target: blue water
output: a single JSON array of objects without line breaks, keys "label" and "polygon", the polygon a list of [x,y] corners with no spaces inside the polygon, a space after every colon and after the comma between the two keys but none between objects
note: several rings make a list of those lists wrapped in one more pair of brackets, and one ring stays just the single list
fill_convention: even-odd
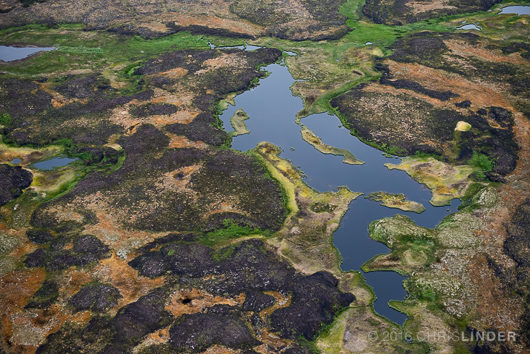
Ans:
[{"label": "blue water", "polygon": [[[302,124],[306,126],[322,139],[324,143],[351,151],[358,158],[366,163],[362,165],[349,165],[342,162],[343,157],[321,153],[301,138],[301,126],[295,122],[297,112],[304,108],[301,98],[292,95],[290,87],[295,81],[285,66],[273,64],[265,67],[271,74],[256,87],[243,93],[235,98],[235,106],[229,106],[221,116],[226,131],[231,130],[230,119],[236,110],[242,108],[251,118],[245,121],[250,134],[234,137],[232,147],[238,150],[244,151],[254,148],[260,141],[268,141],[282,148],[281,157],[288,159],[304,173],[304,179],[307,184],[321,192],[336,190],[338,186],[347,186],[353,191],[367,194],[376,191],[384,191],[394,193],[405,193],[407,198],[421,203],[426,207],[426,211],[420,214],[387,208],[373,201],[360,197],[353,201],[334,235],[334,244],[343,256],[342,270],[360,270],[362,265],[377,254],[388,253],[389,249],[382,244],[374,241],[369,237],[368,226],[370,222],[385,217],[393,216],[398,213],[407,215],[418,224],[427,227],[435,227],[446,215],[457,210],[458,202],[454,201],[449,207],[434,207],[428,203],[432,194],[426,187],[414,181],[403,171],[386,169],[385,163],[399,163],[401,159],[393,157],[385,157],[382,152],[361,142],[342,126],[339,119],[326,113],[312,115],[301,120]],[[369,285],[373,287],[377,297],[374,307],[376,312],[401,325],[406,319],[405,315],[389,307],[387,303],[391,299],[400,300],[407,296],[402,284],[404,277],[394,272],[372,272],[364,274]]]},{"label": "blue water", "polygon": [[72,162],[77,160],[78,159],[74,159],[65,157],[57,157],[46,160],[38,162],[33,164],[32,167],[34,167],[41,170],[52,170],[52,169],[65,166]]},{"label": "blue water", "polygon": [[468,24],[459,27],[456,29],[463,30],[474,30],[481,31],[481,28],[474,24]]},{"label": "blue water", "polygon": [[50,51],[56,49],[52,47],[20,47],[6,46],[0,45],[0,60],[6,62],[22,59],[39,52],[44,51]]},{"label": "blue water", "polygon": [[508,7],[504,7],[501,11],[500,14],[509,14],[526,15],[530,15],[530,6],[506,6]]},{"label": "blue water", "polygon": [[258,46],[250,45],[249,44],[233,46],[217,46],[211,43],[208,43],[210,49],[237,49],[249,51],[253,51],[263,47]]},{"label": "blue water", "polygon": [[21,163],[21,159],[17,158],[14,159],[10,162],[13,164],[19,164]]}]

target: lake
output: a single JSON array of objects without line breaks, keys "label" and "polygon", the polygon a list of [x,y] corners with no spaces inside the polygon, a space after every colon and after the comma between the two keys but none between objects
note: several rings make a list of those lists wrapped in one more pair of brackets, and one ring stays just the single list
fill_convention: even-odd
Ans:
[{"label": "lake", "polygon": [[[389,162],[399,163],[400,159],[395,157],[386,157],[382,152],[363,143],[342,126],[339,119],[326,113],[312,115],[302,119],[302,124],[309,128],[327,144],[348,150],[366,164],[360,165],[350,165],[342,162],[344,157],[321,153],[301,137],[301,125],[296,123],[296,113],[303,109],[302,99],[293,95],[290,88],[295,81],[285,65],[273,64],[264,68],[271,74],[260,81],[259,85],[237,96],[234,107],[230,105],[222,114],[221,118],[227,131],[231,131],[230,119],[237,109],[243,109],[251,118],[245,121],[250,134],[233,137],[232,148],[243,151],[254,148],[260,141],[268,141],[282,148],[281,157],[289,160],[304,173],[304,181],[310,186],[321,192],[336,190],[338,186],[347,186],[350,190],[367,194],[377,191],[383,191],[393,193],[405,193],[408,199],[420,202],[426,207],[426,211],[420,214],[387,208],[361,196],[352,202],[339,227],[334,234],[334,244],[343,256],[342,270],[346,271],[353,270],[360,271],[360,267],[373,256],[390,251],[387,247],[371,239],[368,232],[368,226],[371,221],[399,214],[407,215],[421,226],[434,227],[447,215],[456,211],[459,203],[456,199],[449,207],[435,207],[430,204],[431,192],[423,185],[413,180],[403,171],[387,169],[384,164]],[[394,272],[383,271],[363,273],[368,283],[374,290],[377,296],[374,306],[376,312],[399,324],[403,324],[406,319],[405,315],[389,307],[387,303],[390,299],[400,300],[407,296],[402,284],[404,277]]]}]

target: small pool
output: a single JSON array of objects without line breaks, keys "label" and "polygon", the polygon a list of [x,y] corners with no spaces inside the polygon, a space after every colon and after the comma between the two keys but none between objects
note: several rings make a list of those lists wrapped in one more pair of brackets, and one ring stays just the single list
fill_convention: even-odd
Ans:
[{"label": "small pool", "polygon": [[0,45],[0,61],[8,62],[23,59],[36,53],[44,51],[51,51],[57,49],[53,47],[26,47],[6,46]]},{"label": "small pool", "polygon": [[463,30],[475,30],[480,31],[481,29],[481,28],[474,24],[468,24],[461,26],[456,29]]},{"label": "small pool", "polygon": [[530,6],[506,6],[508,7],[504,7],[501,11],[500,14],[509,14],[526,15],[530,15]]},{"label": "small pool", "polygon": [[33,164],[32,167],[42,170],[53,170],[51,169],[62,167],[67,165],[77,160],[77,159],[70,158],[64,157],[56,157],[50,159],[38,162]]}]

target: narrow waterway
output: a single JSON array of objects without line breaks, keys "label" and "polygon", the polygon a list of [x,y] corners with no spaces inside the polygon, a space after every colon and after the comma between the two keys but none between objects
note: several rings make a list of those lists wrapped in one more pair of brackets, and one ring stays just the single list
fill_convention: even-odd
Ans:
[{"label": "narrow waterway", "polygon": [[[334,243],[344,259],[341,268],[345,271],[353,270],[360,271],[361,266],[375,255],[389,252],[387,247],[369,238],[368,226],[371,221],[400,213],[408,216],[421,226],[432,227],[437,225],[445,216],[456,210],[458,205],[456,201],[446,207],[434,207],[428,203],[432,194],[426,187],[414,181],[403,171],[389,170],[383,165],[388,162],[399,163],[399,158],[385,157],[382,152],[363,143],[349,133],[341,124],[339,119],[326,113],[313,115],[303,119],[302,124],[306,126],[322,139],[324,143],[351,151],[358,158],[366,163],[362,165],[350,165],[342,162],[342,156],[323,154],[302,139],[300,125],[296,124],[296,113],[304,108],[301,98],[292,95],[290,88],[295,81],[285,66],[273,63],[265,68],[271,74],[254,88],[235,97],[235,106],[229,106],[221,116],[226,131],[232,131],[230,119],[237,109],[243,109],[251,118],[245,121],[251,134],[240,135],[233,138],[232,148],[244,151],[254,148],[260,141],[268,141],[282,148],[281,157],[288,159],[304,173],[306,183],[320,192],[336,190],[338,186],[347,186],[353,191],[367,194],[377,191],[383,191],[393,193],[405,193],[408,199],[420,202],[426,207],[426,211],[420,214],[387,208],[367,199],[362,196],[353,201],[334,235]],[[374,306],[376,312],[401,325],[406,320],[406,316],[388,306],[389,299],[400,300],[407,296],[402,284],[404,278],[396,272],[371,272],[363,274],[377,296]]]}]

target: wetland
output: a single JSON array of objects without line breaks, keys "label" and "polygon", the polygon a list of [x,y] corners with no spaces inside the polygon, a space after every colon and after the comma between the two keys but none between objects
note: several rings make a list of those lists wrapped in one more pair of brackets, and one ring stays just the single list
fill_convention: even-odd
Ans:
[{"label": "wetland", "polygon": [[[7,0],[0,3],[0,353],[171,353],[192,352],[215,353],[524,353],[529,349],[528,320],[529,141],[529,28],[526,2],[489,0],[457,2],[407,0],[267,1],[228,0],[221,2],[121,3]],[[515,340],[479,340],[473,334],[487,331],[515,333]]]}]

